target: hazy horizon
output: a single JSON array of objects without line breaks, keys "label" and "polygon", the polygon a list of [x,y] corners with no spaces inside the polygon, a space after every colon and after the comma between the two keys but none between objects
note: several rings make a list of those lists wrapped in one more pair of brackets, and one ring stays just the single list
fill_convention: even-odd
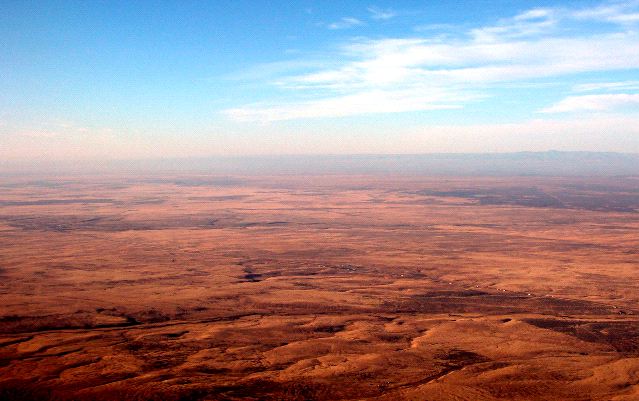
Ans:
[{"label": "hazy horizon", "polygon": [[118,160],[48,161],[0,162],[0,175],[26,175],[125,173],[137,174],[194,173],[216,175],[242,175],[299,174],[306,175],[329,174],[396,174],[462,176],[608,176],[639,175],[639,154],[633,153],[573,151],[569,152],[552,150],[544,152],[395,154],[324,154],[220,156],[177,158],[124,159]]}]

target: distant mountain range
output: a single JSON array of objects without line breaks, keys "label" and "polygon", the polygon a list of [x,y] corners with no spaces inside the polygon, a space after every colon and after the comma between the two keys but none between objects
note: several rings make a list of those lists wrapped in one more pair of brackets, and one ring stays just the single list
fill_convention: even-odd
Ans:
[{"label": "distant mountain range", "polygon": [[0,171],[6,174],[24,172],[87,172],[120,171],[137,172],[166,171],[184,172],[188,171],[227,174],[363,174],[370,173],[393,174],[456,175],[516,175],[569,176],[590,175],[599,176],[622,175],[639,175],[639,154],[604,152],[588,152],[547,151],[541,152],[491,153],[449,153],[386,155],[363,154],[353,155],[295,155],[273,156],[221,156],[201,158],[187,158],[94,162],[45,162],[37,164],[0,164]]}]

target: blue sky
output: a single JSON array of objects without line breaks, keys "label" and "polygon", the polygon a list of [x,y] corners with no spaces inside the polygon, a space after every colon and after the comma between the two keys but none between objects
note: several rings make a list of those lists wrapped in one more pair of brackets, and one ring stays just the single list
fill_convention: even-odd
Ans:
[{"label": "blue sky", "polygon": [[3,1],[0,16],[0,157],[7,160],[78,159],[113,159],[255,154],[485,152],[559,149],[639,152],[639,1],[476,1],[413,1],[375,2],[365,1],[329,2],[302,1],[56,2]]}]

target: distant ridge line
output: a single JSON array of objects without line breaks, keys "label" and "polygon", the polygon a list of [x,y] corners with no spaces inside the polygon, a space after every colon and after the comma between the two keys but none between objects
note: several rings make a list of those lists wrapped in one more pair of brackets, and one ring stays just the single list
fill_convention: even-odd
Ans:
[{"label": "distant ridge line", "polygon": [[547,176],[594,176],[639,175],[639,154],[635,153],[548,150],[541,152],[528,151],[491,153],[430,153],[408,154],[345,154],[214,156],[181,158],[163,158],[140,160],[82,161],[13,162],[0,162],[0,171],[4,174],[26,172],[97,172],[192,172],[216,174],[247,174],[256,175],[279,174],[398,174],[453,175],[524,176],[532,175]]}]

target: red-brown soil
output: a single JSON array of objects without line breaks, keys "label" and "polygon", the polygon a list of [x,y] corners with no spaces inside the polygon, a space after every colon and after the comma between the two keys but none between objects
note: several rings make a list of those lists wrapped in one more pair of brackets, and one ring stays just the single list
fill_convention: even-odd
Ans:
[{"label": "red-brown soil", "polygon": [[468,178],[401,176],[224,177],[199,174],[172,176],[64,177],[36,180],[18,177],[0,179],[0,400],[521,400],[639,400],[639,178]]}]

